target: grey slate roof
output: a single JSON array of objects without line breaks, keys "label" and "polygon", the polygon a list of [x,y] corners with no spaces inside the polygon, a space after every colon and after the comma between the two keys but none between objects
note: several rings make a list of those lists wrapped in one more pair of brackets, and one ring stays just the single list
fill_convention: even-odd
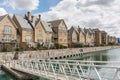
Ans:
[{"label": "grey slate roof", "polygon": [[58,27],[58,26],[61,22],[63,19],[58,20],[50,21],[47,23],[52,23],[50,24],[54,27]]},{"label": "grey slate roof", "polygon": [[0,16],[0,21],[3,20],[4,17],[8,15],[2,15],[4,16]]},{"label": "grey slate roof", "polygon": [[85,32],[84,29],[80,28],[78,28],[78,32],[80,33],[81,31],[85,36]]},{"label": "grey slate roof", "polygon": [[32,29],[31,25],[28,23],[28,22],[23,16],[15,14],[16,15],[14,15],[21,26],[23,28],[27,28]]},{"label": "grey slate roof", "polygon": [[86,34],[87,32],[90,36],[91,35],[93,34],[91,30],[89,29],[84,29]]},{"label": "grey slate roof", "polygon": [[95,29],[92,30],[94,31],[101,31],[97,28]]},{"label": "grey slate roof", "polygon": [[107,32],[103,31],[100,32],[102,33],[106,33],[107,35]]},{"label": "grey slate roof", "polygon": [[51,24],[41,20],[36,16],[34,16],[33,20],[34,21],[30,23],[33,25],[34,29],[38,23],[41,22],[44,28],[47,32],[52,32],[51,26],[50,28],[49,25],[51,25]]},{"label": "grey slate roof", "polygon": [[73,26],[68,30],[69,34],[72,34],[74,30],[75,30],[77,34],[79,34],[78,29],[77,27]]},{"label": "grey slate roof", "polygon": [[41,21],[41,22],[43,25],[46,31],[51,32],[52,32],[52,30],[50,26],[51,26],[51,24],[44,21]]},{"label": "grey slate roof", "polygon": [[[33,27],[35,28],[39,21],[40,21],[37,16],[34,16],[33,22],[30,23],[34,26]],[[31,16],[30,19],[31,21]]]}]

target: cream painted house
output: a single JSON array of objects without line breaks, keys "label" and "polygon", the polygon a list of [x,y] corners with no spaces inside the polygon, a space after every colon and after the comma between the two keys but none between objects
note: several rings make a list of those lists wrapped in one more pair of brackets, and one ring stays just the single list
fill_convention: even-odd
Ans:
[{"label": "cream painted house", "polygon": [[26,18],[27,15],[24,16],[15,14],[13,17],[13,20],[18,27],[18,32],[17,36],[20,42],[20,44],[19,45],[23,48],[25,49],[34,45],[33,40],[33,29],[29,23]]},{"label": "cream painted house", "polygon": [[6,15],[0,16],[0,52],[6,44],[10,44],[12,46],[10,48],[15,46],[16,45],[17,37],[17,27],[13,21],[8,14]]},{"label": "cream painted house", "polygon": [[102,42],[101,31],[98,29],[93,29],[93,30],[95,33],[95,45],[98,46],[102,44]]},{"label": "cream painted house", "polygon": [[94,46],[94,41],[95,35],[93,30],[91,29],[84,29],[85,33],[85,42],[86,44],[84,45],[93,46]]},{"label": "cream painted house", "polygon": [[72,26],[68,31],[68,46],[71,47],[75,44],[78,44],[78,39],[79,33],[77,29],[75,29],[77,28]]},{"label": "cream painted house", "polygon": [[109,45],[110,43],[117,44],[117,38],[114,36],[108,36],[108,41]]},{"label": "cream painted house", "polygon": [[52,44],[52,33],[51,24],[46,22],[42,20],[41,19],[41,15],[35,16],[31,15],[29,11],[28,13],[28,16],[26,16],[28,21],[33,28],[33,32],[34,30],[33,35],[33,40],[35,43],[39,43],[45,45],[43,46],[50,47]]},{"label": "cream painted house", "polygon": [[107,45],[108,44],[108,40],[107,35],[108,37],[107,32],[103,31],[101,31],[102,43],[103,45]]},{"label": "cream painted house", "polygon": [[59,19],[61,20],[48,21],[50,22],[47,22],[51,24],[51,27],[53,31],[53,43],[54,43],[57,44],[55,43],[60,44],[67,47],[68,45],[68,39],[67,35],[68,37],[67,31],[67,27],[63,19]]},{"label": "cream painted house", "polygon": [[78,26],[78,30],[79,34],[78,41],[80,44],[85,45],[85,36],[86,38],[85,33],[84,29],[83,29]]}]

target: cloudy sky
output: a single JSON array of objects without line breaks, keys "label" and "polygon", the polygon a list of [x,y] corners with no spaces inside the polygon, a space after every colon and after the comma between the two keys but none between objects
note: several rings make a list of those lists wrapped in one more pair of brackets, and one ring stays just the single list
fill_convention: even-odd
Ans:
[{"label": "cloudy sky", "polygon": [[74,26],[80,25],[80,27],[98,28],[101,30],[104,30],[110,34],[110,35],[120,37],[120,0],[0,0],[0,15],[4,15],[4,14],[8,13],[11,15],[15,14],[19,14],[24,15],[27,11],[31,11],[32,14],[40,14],[42,15],[42,19],[47,21],[49,20],[60,19],[64,19],[66,23],[68,26],[69,27],[73,25]]}]

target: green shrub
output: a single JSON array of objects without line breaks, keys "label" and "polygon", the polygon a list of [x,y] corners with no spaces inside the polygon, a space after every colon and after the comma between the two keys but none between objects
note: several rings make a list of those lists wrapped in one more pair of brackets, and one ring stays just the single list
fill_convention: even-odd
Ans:
[{"label": "green shrub", "polygon": [[54,43],[54,48],[59,49],[67,48],[68,47],[57,43],[55,45]]},{"label": "green shrub", "polygon": [[75,48],[85,47],[84,46],[84,44],[80,43],[72,43],[72,47]]},{"label": "green shrub", "polygon": [[11,45],[9,44],[5,44],[2,51],[5,52],[9,52],[13,50]]}]

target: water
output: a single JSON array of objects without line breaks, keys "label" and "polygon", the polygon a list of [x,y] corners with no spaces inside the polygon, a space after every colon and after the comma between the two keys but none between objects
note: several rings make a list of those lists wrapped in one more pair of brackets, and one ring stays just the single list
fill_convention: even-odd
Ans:
[{"label": "water", "polygon": [[116,49],[108,50],[96,52],[94,52],[80,56],[76,57],[69,58],[67,59],[79,60],[83,60],[96,61],[120,61],[120,48],[118,48]]},{"label": "water", "polygon": [[0,71],[0,80],[15,80],[17,79],[13,78],[14,77],[9,74],[1,70]]},{"label": "water", "polygon": [[[94,61],[92,60],[97,61],[120,61],[120,48],[117,49],[107,50],[106,51],[94,52],[80,56],[76,57],[69,58],[67,59],[80,60],[90,60]],[[3,71],[1,69],[0,72],[0,80],[17,80],[11,76]],[[48,79],[40,78],[38,79],[36,80],[46,80]]]}]

